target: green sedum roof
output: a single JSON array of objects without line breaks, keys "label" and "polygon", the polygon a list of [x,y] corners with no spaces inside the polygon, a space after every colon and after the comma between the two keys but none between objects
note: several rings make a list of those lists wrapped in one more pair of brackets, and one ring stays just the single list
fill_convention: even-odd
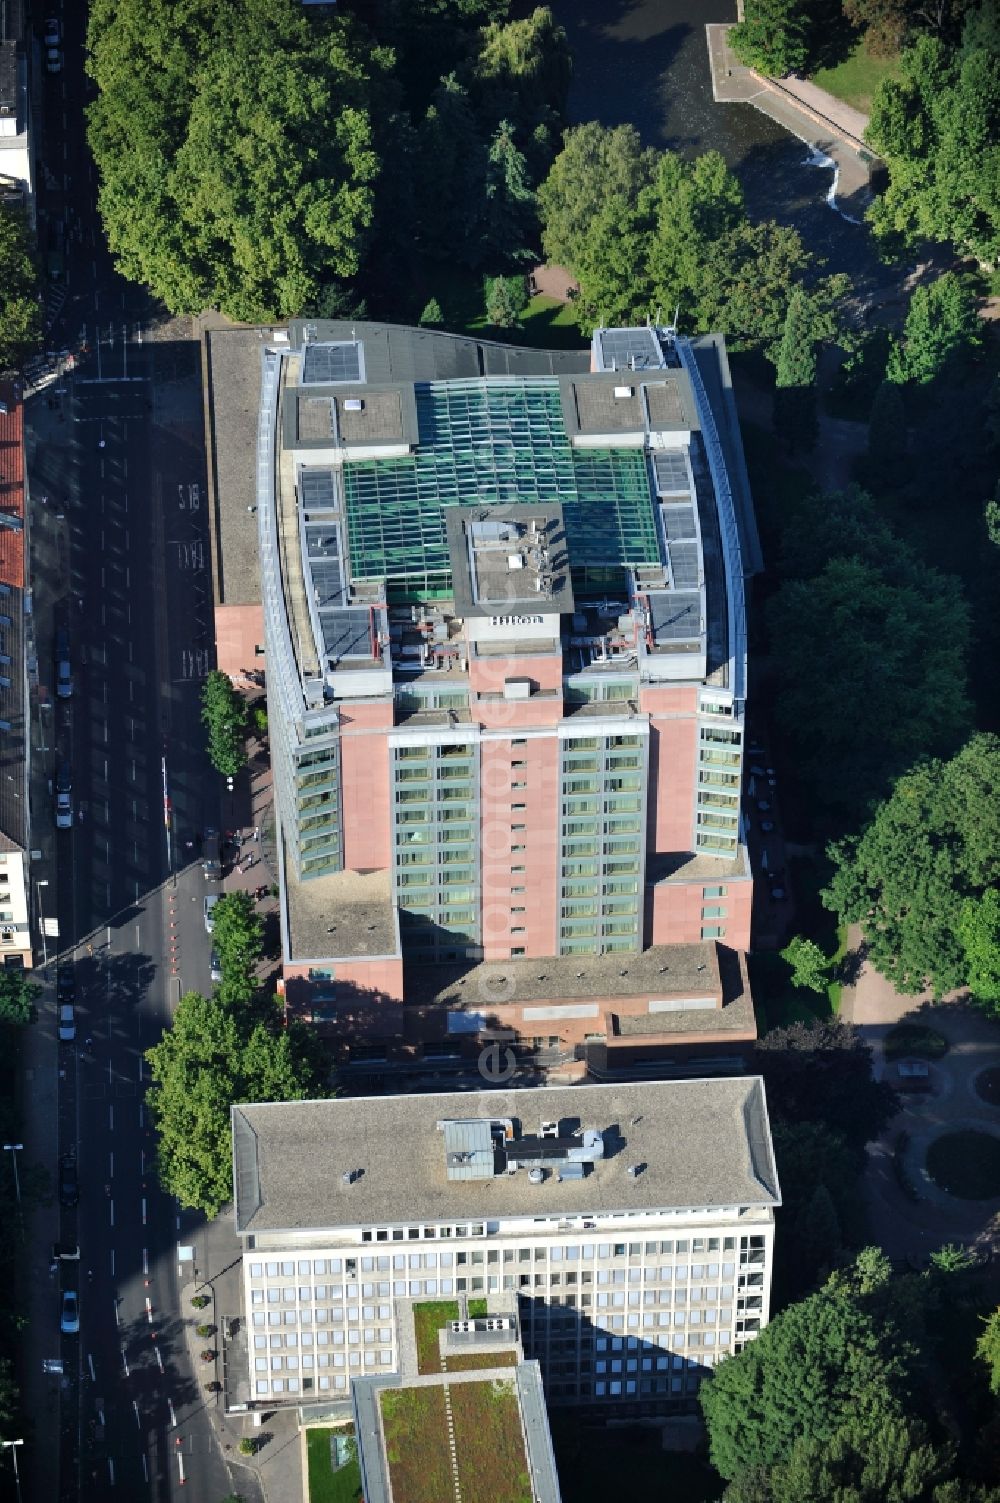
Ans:
[{"label": "green sedum roof", "polygon": [[659,551],[645,454],[640,449],[573,449],[565,432],[558,379],[537,377],[423,383],[416,386],[419,443],[415,454],[400,459],[348,462],[343,470],[352,577],[386,578],[391,584],[441,590],[450,584],[450,561],[442,508],[452,505],[561,503],[574,576],[600,575],[612,567],[658,561]]}]

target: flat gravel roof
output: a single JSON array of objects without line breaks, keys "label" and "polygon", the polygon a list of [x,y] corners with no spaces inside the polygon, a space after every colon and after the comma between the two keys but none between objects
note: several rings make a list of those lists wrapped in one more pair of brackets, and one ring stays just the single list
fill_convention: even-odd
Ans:
[{"label": "flat gravel roof", "polygon": [[[616,1211],[778,1204],[780,1200],[762,1079],[745,1077],[395,1096],[386,1098],[239,1105],[232,1108],[237,1231],[294,1231],[432,1220],[549,1215],[584,1216]],[[541,1185],[531,1183],[524,1169],[485,1180],[448,1180],[444,1136],[436,1124],[446,1118],[515,1119],[515,1135],[538,1133],[542,1121],[559,1121],[561,1134],[590,1127],[604,1132],[605,1156],[583,1179],[558,1181],[550,1171]]]}]

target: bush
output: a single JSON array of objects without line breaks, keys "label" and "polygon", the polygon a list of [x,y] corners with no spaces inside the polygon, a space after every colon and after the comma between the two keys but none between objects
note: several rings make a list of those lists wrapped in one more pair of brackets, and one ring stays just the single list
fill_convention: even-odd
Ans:
[{"label": "bush", "polygon": [[215,1332],[216,1327],[211,1324],[199,1324],[196,1328],[196,1333],[200,1339],[206,1339],[212,1336]]},{"label": "bush", "polygon": [[202,1362],[210,1362],[215,1360],[217,1354],[215,1350],[211,1348],[206,1348],[201,1351],[200,1355]]},{"label": "bush", "polygon": [[195,1309],[202,1309],[209,1305],[211,1301],[210,1296],[203,1294],[193,1296],[191,1301],[192,1305]]},{"label": "bush", "polygon": [[240,1454],[248,1456],[254,1455],[257,1449],[258,1441],[254,1438],[244,1436],[239,1443],[239,1450]]},{"label": "bush", "polygon": [[499,276],[485,279],[484,287],[487,321],[495,327],[507,329],[519,326],[521,316],[527,307],[529,302],[526,277],[522,276]]}]

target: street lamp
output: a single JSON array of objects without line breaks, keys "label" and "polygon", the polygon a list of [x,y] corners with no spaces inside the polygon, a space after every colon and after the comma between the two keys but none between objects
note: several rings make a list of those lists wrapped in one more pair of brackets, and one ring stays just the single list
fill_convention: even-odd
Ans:
[{"label": "street lamp", "polygon": [[21,1493],[17,1457],[17,1447],[24,1445],[23,1439],[17,1439],[0,1442],[4,1449],[11,1448],[15,1479],[18,1503],[21,1503]]},{"label": "street lamp", "polygon": [[3,1145],[4,1151],[10,1151],[12,1155],[14,1174],[16,1197],[19,1213],[21,1215],[21,1199],[17,1161],[17,1153],[23,1150],[23,1143],[6,1143]]},{"label": "street lamp", "polygon": [[43,948],[43,966],[47,966],[47,946],[45,924],[42,902],[41,889],[49,885],[48,879],[36,879],[36,885],[38,904],[39,924]]}]

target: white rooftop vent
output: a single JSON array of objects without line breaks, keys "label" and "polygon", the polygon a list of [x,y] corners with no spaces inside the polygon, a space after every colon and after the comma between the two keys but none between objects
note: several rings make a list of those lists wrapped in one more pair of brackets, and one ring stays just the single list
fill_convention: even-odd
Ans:
[{"label": "white rooftop vent", "polygon": [[633,393],[633,387],[627,386],[616,386],[614,389],[614,399],[628,399],[632,397]]},{"label": "white rooftop vent", "polygon": [[509,570],[519,570],[525,568],[525,562],[524,557],[520,554],[510,554],[507,558],[507,565]]},{"label": "white rooftop vent", "polygon": [[558,1122],[542,1120],[540,1128],[540,1136],[543,1138],[551,1137],[552,1138],[558,1137]]},{"label": "white rooftop vent", "polygon": [[529,1170],[528,1175],[529,1182],[536,1185],[542,1184],[545,1178],[545,1171],[540,1167],[535,1167]]},{"label": "white rooftop vent", "polygon": [[364,411],[364,403],[363,399],[354,397],[355,398],[345,398],[344,405],[346,411],[359,412]]}]

